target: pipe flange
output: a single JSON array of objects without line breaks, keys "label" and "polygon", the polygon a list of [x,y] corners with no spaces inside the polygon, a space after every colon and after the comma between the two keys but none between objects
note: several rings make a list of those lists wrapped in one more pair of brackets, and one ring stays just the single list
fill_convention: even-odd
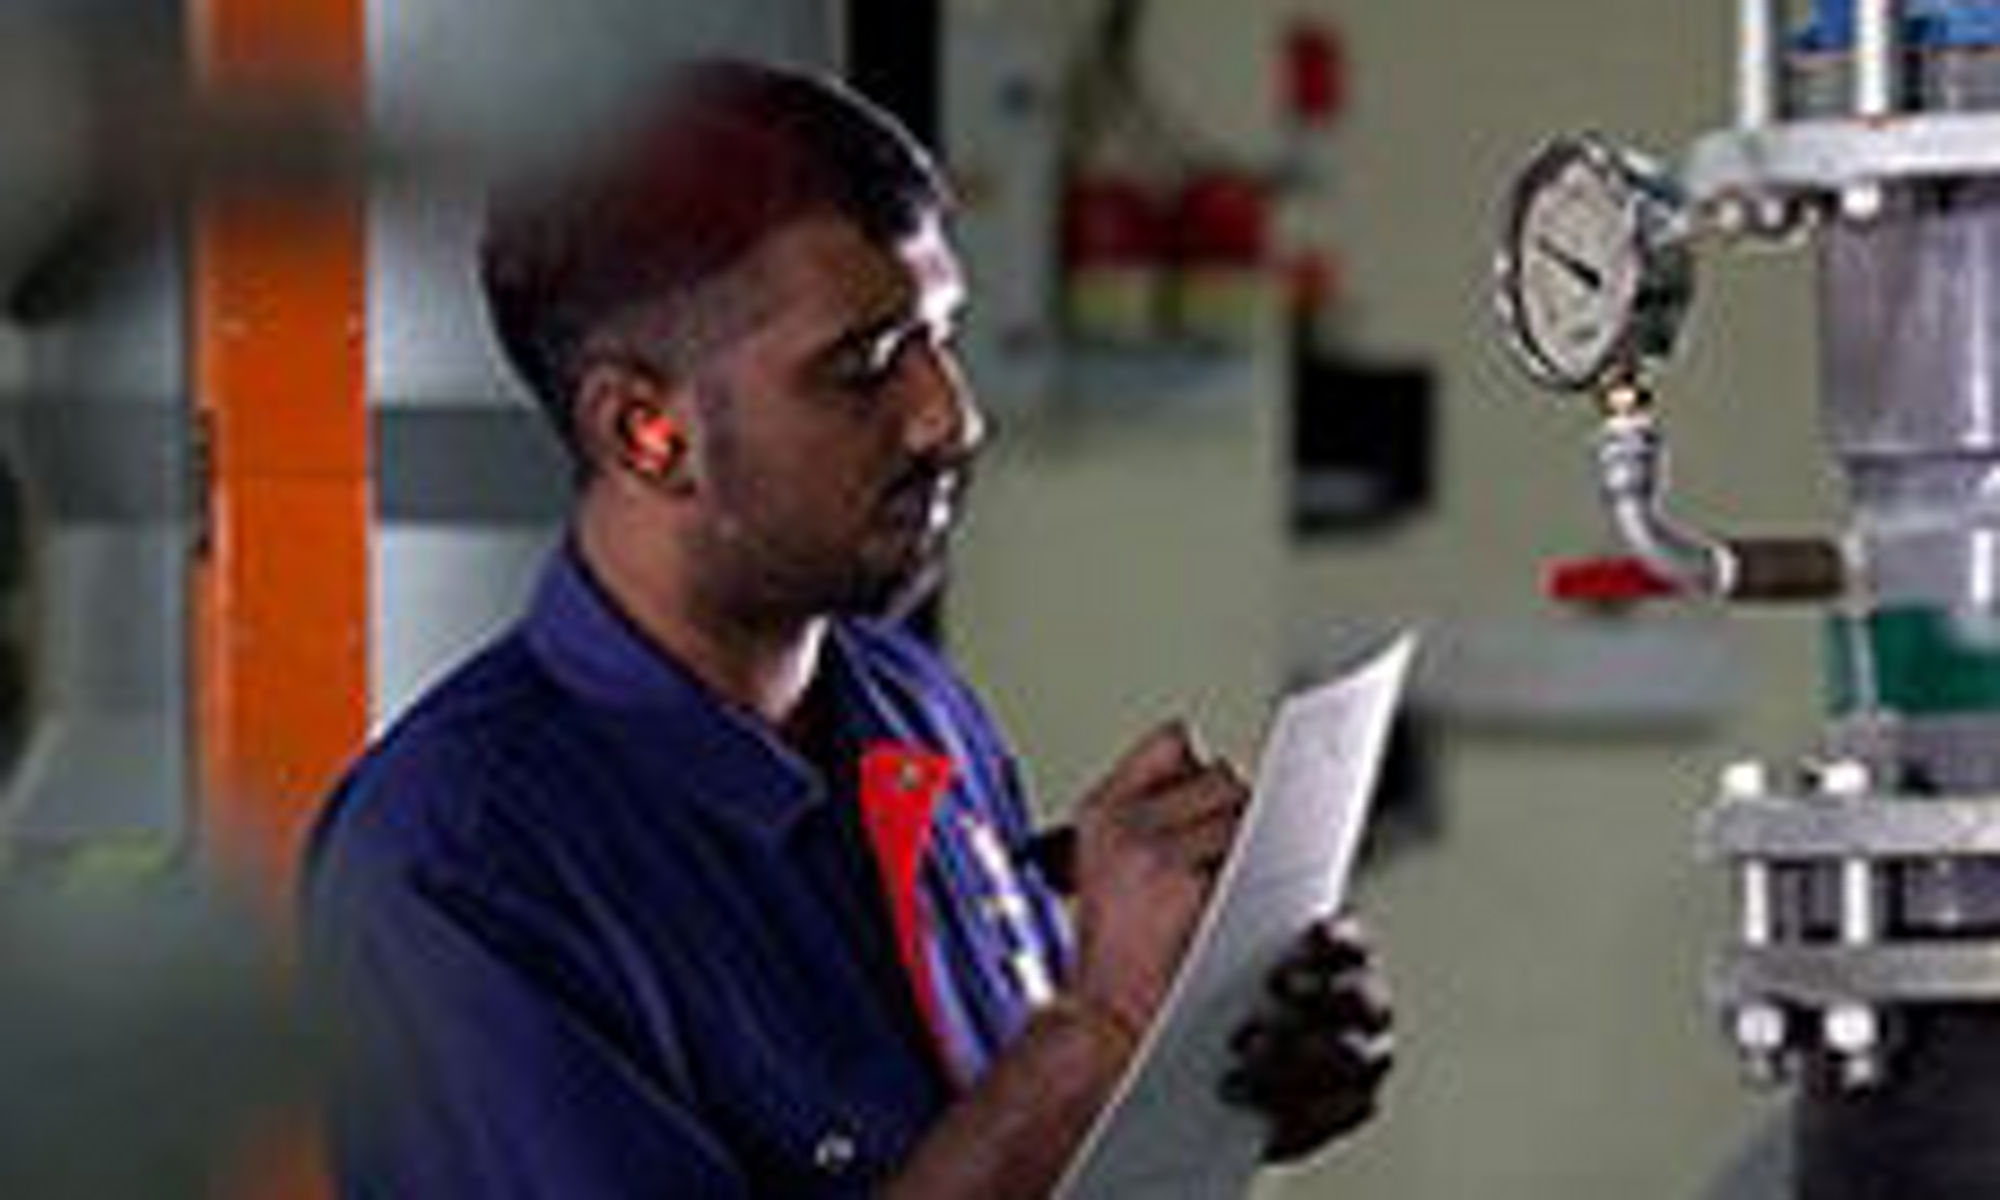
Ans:
[{"label": "pipe flange", "polygon": [[1725,1007],[1774,1002],[1825,1011],[1845,1005],[1879,1006],[1942,1004],[2000,1001],[2000,942],[1908,942],[1853,946],[1833,943],[1730,947],[1715,965],[1712,982],[1717,998]]},{"label": "pipe flange", "polygon": [[1698,207],[1723,209],[1748,197],[1802,193],[1841,196],[1861,188],[1890,183],[2000,175],[2000,114],[1951,112],[1898,115],[1867,119],[1809,119],[1711,133],[1694,142],[1681,175],[1688,195]]},{"label": "pipe flange", "polygon": [[1781,863],[1805,863],[1850,860],[1931,860],[2000,859],[2000,799],[1982,797],[1924,798],[1881,796],[1802,797],[1730,795],[1718,801],[1703,813],[1696,838],[1702,855],[1712,861],[1753,859]]}]

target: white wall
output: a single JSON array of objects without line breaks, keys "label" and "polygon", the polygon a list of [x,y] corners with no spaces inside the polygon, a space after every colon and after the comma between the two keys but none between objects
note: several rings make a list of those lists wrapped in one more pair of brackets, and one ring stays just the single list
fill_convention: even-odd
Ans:
[{"label": "white wall", "polygon": [[[1604,549],[1585,465],[1588,418],[1539,401],[1500,356],[1489,311],[1486,266],[1499,192],[1510,169],[1548,133],[1592,126],[1668,154],[1725,117],[1730,6],[1635,0],[1514,0],[1504,6],[1399,0],[1308,6],[1341,24],[1353,45],[1357,90],[1333,212],[1346,253],[1360,347],[1434,362],[1442,377],[1442,492],[1437,512],[1393,538],[1291,552],[1279,529],[1274,375],[1254,366],[1185,383],[1177,420],[1094,423],[1080,431],[1033,422],[1000,451],[984,485],[952,610],[954,642],[1021,744],[1052,804],[1074,793],[1129,735],[1185,693],[1232,745],[1246,745],[1292,652],[1336,621],[1549,616],[1536,594],[1543,561]],[[1691,822],[1720,763],[1746,752],[1795,749],[1813,733],[1816,623],[1794,615],[1743,618],[1727,632],[1751,686],[1711,736],[1668,740],[1452,736],[1443,765],[1447,836],[1368,881],[1364,898],[1399,988],[1404,1056],[1384,1122],[1330,1162],[1271,1182],[1270,1196],[1508,1200],[1693,1195],[1746,1130],[1753,1112],[1702,998],[1702,962],[1723,933],[1723,881],[1690,862]],[[1813,438],[1807,307],[1799,262],[1760,257],[1708,265],[1702,308],[1666,388],[1678,487],[1691,514],[1765,530],[1826,520],[1831,511]],[[1267,0],[1159,0],[1149,47],[1160,86],[1209,133],[1254,150],[1271,144],[1265,70],[1279,18],[1303,5]]]}]

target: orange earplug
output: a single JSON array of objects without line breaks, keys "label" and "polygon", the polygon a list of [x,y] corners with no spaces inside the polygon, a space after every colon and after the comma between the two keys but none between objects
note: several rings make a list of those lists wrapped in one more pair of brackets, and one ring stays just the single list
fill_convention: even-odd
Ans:
[{"label": "orange earplug", "polygon": [[668,471],[684,450],[686,443],[680,422],[669,415],[655,412],[632,418],[627,425],[627,432],[635,457],[643,468],[656,473]]}]

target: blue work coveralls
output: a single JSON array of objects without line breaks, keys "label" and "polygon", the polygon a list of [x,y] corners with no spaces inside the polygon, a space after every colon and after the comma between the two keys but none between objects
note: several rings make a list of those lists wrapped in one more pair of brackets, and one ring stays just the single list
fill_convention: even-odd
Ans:
[{"label": "blue work coveralls", "polygon": [[[526,618],[429,692],[352,770],[325,811],[310,849],[304,900],[306,954],[317,1007],[338,1031],[345,1070],[334,1115],[341,1195],[402,1200],[865,1196],[1019,1029],[1065,968],[1065,933],[1056,899],[1023,852],[1030,830],[1005,746],[970,694],[934,654],[902,632],[863,621],[839,621],[828,642],[820,701],[834,716],[826,761],[810,763],[640,637],[567,547],[554,554]],[[914,789],[923,809],[885,823],[862,819],[874,790]]]}]

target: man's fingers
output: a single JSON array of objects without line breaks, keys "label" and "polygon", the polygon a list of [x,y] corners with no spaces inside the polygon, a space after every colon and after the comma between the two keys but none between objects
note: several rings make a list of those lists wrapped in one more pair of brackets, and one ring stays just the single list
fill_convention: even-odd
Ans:
[{"label": "man's fingers", "polygon": [[1206,872],[1218,869],[1231,849],[1248,798],[1242,786],[1227,769],[1210,767],[1189,782],[1130,806],[1118,817],[1126,835],[1150,847],[1150,852],[1172,863]]},{"label": "man's fingers", "polygon": [[1367,929],[1361,920],[1349,912],[1344,911],[1316,920],[1307,930],[1295,955],[1310,962],[1321,963],[1337,969],[1364,965],[1374,957]]},{"label": "man's fingers", "polygon": [[1186,722],[1177,719],[1163,723],[1149,731],[1115,764],[1099,789],[1103,794],[1117,794],[1147,792],[1161,788],[1200,769],[1204,761],[1204,753]]},{"label": "man's fingers", "polygon": [[1252,1023],[1231,1039],[1235,1060],[1232,1072],[1254,1083],[1265,1098],[1280,1097],[1287,1094],[1349,1089],[1372,1090],[1394,1068],[1396,1039],[1390,1031],[1375,1032],[1329,1029],[1281,1029],[1273,1025]]},{"label": "man's fingers", "polygon": [[1245,1023],[1231,1036],[1230,1047],[1237,1061],[1245,1063],[1308,1061],[1321,1065],[1393,1057],[1395,1034],[1388,1026],[1377,1028],[1322,1023],[1295,1011],[1263,1014]]},{"label": "man's fingers", "polygon": [[1260,1112],[1271,1121],[1265,1154],[1266,1161],[1285,1162],[1312,1152],[1330,1139],[1363,1124],[1379,1110],[1379,1088],[1356,1089],[1344,1088],[1273,1093],[1267,1084],[1239,1070],[1224,1077],[1221,1096],[1228,1103]]},{"label": "man's fingers", "polygon": [[1264,1153],[1265,1162],[1281,1164],[1297,1161],[1306,1157],[1334,1138],[1358,1128],[1376,1115],[1379,1106],[1373,1095],[1365,1097],[1338,1097],[1316,1102],[1273,1120]]},{"label": "man's fingers", "polygon": [[1267,1156],[1281,1160],[1305,1152],[1367,1119],[1375,1110],[1385,1080],[1394,1064],[1393,1039],[1352,1034],[1344,1037],[1316,1036],[1292,1042],[1273,1041],[1260,1045],[1256,1036],[1249,1037],[1253,1054],[1241,1053],[1221,1082],[1220,1095],[1227,1103],[1262,1113],[1272,1121],[1272,1147]]},{"label": "man's fingers", "polygon": [[1387,985],[1372,967],[1365,933],[1349,918],[1328,918],[1311,927],[1267,978],[1267,994],[1258,1015],[1237,1031],[1231,1042],[1232,1064],[1223,1081],[1223,1099],[1264,1114],[1270,1121],[1267,1161],[1286,1161],[1301,1157],[1369,1119],[1396,1055]]},{"label": "man's fingers", "polygon": [[1227,1103],[1261,1112],[1270,1122],[1263,1158],[1268,1162],[1283,1163],[1305,1157],[1333,1138],[1362,1125],[1378,1112],[1379,1102],[1377,1092],[1338,1091],[1288,1098],[1279,1104],[1259,1095],[1255,1085],[1236,1073],[1223,1080],[1222,1095]]},{"label": "man's fingers", "polygon": [[1234,814],[1221,814],[1210,820],[1181,827],[1161,838],[1161,851],[1174,862],[1208,874],[1218,871],[1226,859],[1234,841],[1236,824]]},{"label": "man's fingers", "polygon": [[1378,973],[1362,968],[1330,969],[1315,963],[1290,962],[1270,973],[1266,989],[1281,1011],[1296,1015],[1307,1023],[1376,1032],[1387,1029],[1393,1022],[1393,1003],[1387,983]]},{"label": "man's fingers", "polygon": [[1137,798],[1122,809],[1119,818],[1127,829],[1140,834],[1171,836],[1184,829],[1223,819],[1233,824],[1248,801],[1248,792],[1233,768],[1224,761],[1199,769],[1175,784]]}]

